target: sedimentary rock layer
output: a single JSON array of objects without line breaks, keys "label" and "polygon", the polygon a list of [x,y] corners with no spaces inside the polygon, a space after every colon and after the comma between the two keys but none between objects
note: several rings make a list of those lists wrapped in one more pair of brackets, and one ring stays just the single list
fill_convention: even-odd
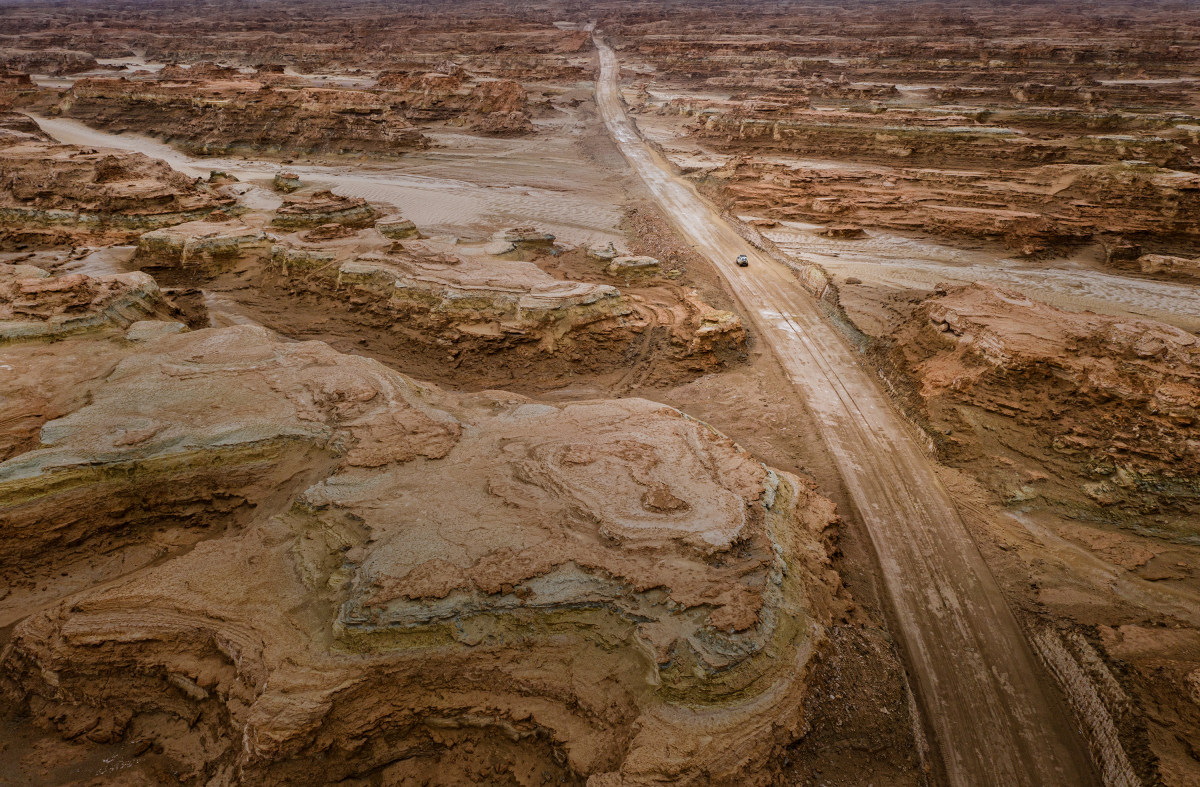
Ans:
[{"label": "sedimentary rock layer", "polygon": [[[550,406],[500,392],[455,396],[315,342],[284,342],[260,328],[238,327],[157,338],[130,350],[81,408],[42,427],[40,447],[0,464],[0,539],[7,554],[29,553],[33,521],[76,521],[72,541],[102,548],[138,540],[148,514],[169,528],[222,520],[229,530],[180,556],[67,600],[21,621],[3,652],[0,685],[8,700],[67,737],[154,740],[187,784],[275,783],[367,777],[532,782],[546,777],[597,783],[769,781],[782,747],[803,732],[802,700],[812,655],[822,647],[836,576],[829,569],[821,534],[833,519],[832,507],[796,477],[767,469],[708,427],[660,405],[633,399]],[[133,505],[154,487],[154,508]]]},{"label": "sedimentary rock layer", "polygon": [[122,238],[154,228],[201,218],[216,210],[233,206],[234,199],[216,194],[212,189],[172,169],[167,163],[138,154],[82,148],[50,142],[18,124],[8,124],[9,134],[0,134],[0,219],[4,219],[0,237],[32,239],[40,235],[47,241],[91,233]]},{"label": "sedimentary rock layer", "polygon": [[428,146],[428,142],[404,117],[377,95],[360,91],[317,88],[293,81],[278,85],[245,77],[236,71],[213,78],[179,69],[155,79],[134,81],[124,78],[91,78],[78,81],[57,107],[60,113],[112,131],[130,130],[153,134],[194,153],[207,155],[251,150],[269,153],[372,153],[378,155],[394,155]]},{"label": "sedimentary rock layer", "polygon": [[1008,291],[978,285],[954,289],[923,304],[895,338],[894,356],[911,377],[937,430],[950,432],[941,442],[951,459],[966,463],[997,463],[988,474],[1012,500],[1039,495],[1065,503],[1100,509],[1102,514],[1172,538],[1196,538],[1195,515],[1200,508],[1200,445],[1195,428],[1200,420],[1200,339],[1185,331],[1159,323],[1061,311]]},{"label": "sedimentary rock layer", "polygon": [[137,272],[98,277],[79,274],[51,277],[42,270],[28,265],[0,263],[0,343],[36,339],[54,339],[107,327],[125,328],[137,321],[172,315],[172,308],[164,299],[154,279],[145,273]]}]

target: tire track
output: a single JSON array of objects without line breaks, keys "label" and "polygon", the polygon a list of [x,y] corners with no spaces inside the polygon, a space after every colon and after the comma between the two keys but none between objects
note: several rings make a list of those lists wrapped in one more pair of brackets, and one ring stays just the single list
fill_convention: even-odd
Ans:
[{"label": "tire track", "polygon": [[[1084,785],[1097,783],[1097,776],[1069,709],[1038,661],[954,505],[904,421],[807,294],[784,267],[743,240],[689,184],[673,175],[668,164],[641,139],[621,104],[618,81],[619,65],[613,51],[597,36],[602,71],[597,83],[597,104],[615,142],[670,219],[727,280],[765,344],[772,348],[798,393],[813,412],[876,550],[891,611],[947,780],[951,785]],[[737,254],[748,254],[751,267],[741,270],[732,264]]]}]

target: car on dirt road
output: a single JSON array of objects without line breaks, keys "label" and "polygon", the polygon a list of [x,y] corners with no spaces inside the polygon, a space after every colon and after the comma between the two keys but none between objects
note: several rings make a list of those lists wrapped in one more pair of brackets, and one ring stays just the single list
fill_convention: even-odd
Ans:
[{"label": "car on dirt road", "polygon": [[736,259],[736,264],[740,267],[748,267],[748,259],[747,255],[739,255]]}]

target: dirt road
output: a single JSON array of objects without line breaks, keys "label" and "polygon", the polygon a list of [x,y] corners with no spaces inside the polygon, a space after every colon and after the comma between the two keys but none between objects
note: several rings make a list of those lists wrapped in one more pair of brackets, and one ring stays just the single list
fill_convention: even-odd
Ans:
[{"label": "dirt road", "polygon": [[[896,628],[950,785],[1083,785],[1098,781],[1065,703],[1038,662],[948,494],[910,431],[870,376],[856,364],[851,351],[785,266],[754,249],[641,139],[626,114],[619,93],[619,65],[613,50],[597,37],[601,66],[596,99],[613,138],[671,220],[727,279],[760,337],[776,354],[796,388],[814,414],[875,547]],[[738,254],[749,255],[750,268],[738,269],[733,262]]]}]

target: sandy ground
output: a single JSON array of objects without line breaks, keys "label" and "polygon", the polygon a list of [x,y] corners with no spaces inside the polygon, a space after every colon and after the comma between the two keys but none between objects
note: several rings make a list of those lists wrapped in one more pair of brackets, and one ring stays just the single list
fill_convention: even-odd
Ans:
[{"label": "sandy ground", "polygon": [[[1200,287],[1186,282],[1175,282],[1102,270],[1103,251],[1098,244],[1081,248],[1069,256],[1035,260],[1016,259],[998,244],[953,245],[936,238],[912,237],[877,228],[867,229],[863,237],[851,239],[825,238],[816,233],[826,225],[785,220],[762,233],[792,256],[818,262],[841,284],[848,278],[858,278],[866,289],[856,293],[853,285],[843,288],[843,301],[860,327],[874,335],[886,319],[879,301],[900,290],[931,290],[934,285],[979,282],[1014,288],[1058,308],[1119,316],[1147,317],[1193,331],[1200,329]],[[662,146],[673,164],[686,170],[717,168],[733,157],[708,150],[694,140],[680,137],[680,118],[641,115],[637,125],[647,138]],[[757,157],[795,169],[835,172],[878,172],[880,167],[839,160],[818,160],[780,154]]]},{"label": "sandy ground", "polygon": [[[818,417],[821,435],[829,446],[879,552],[882,574],[912,669],[951,784],[1070,784],[1092,782],[1089,760],[1060,700],[1037,664],[1019,626],[944,487],[938,482],[931,462],[885,396],[852,357],[852,353],[784,266],[751,247],[641,140],[624,111],[617,88],[618,63],[611,49],[601,44],[602,75],[597,87],[600,110],[624,154],[668,213],[728,279],[766,343],[777,353],[797,390]],[[738,253],[750,256],[750,268],[742,271],[732,264]]]},{"label": "sandy ground", "polygon": [[[979,282],[1012,288],[1058,308],[1073,311],[1092,311],[1107,315],[1147,317],[1193,331],[1200,329],[1200,286],[1117,274],[1091,269],[1102,252],[1090,247],[1073,257],[1034,262],[1015,259],[994,251],[955,248],[932,240],[911,238],[876,229],[868,230],[865,237],[857,239],[828,239],[814,233],[822,226],[787,222],[763,233],[787,252],[821,263],[841,283],[850,278],[859,278],[865,286],[899,290],[929,290],[939,283],[960,284]],[[871,333],[872,315],[865,308],[859,326]],[[842,293],[853,303],[853,284]]]},{"label": "sandy ground", "polygon": [[[437,148],[407,155],[397,162],[309,161],[284,165],[272,160],[194,158],[146,136],[106,134],[69,120],[37,118],[45,130],[63,142],[136,151],[162,159],[196,177],[221,169],[243,180],[246,203],[270,210],[280,199],[269,187],[270,177],[282,169],[299,173],[307,185],[394,206],[429,232],[473,239],[485,237],[498,226],[534,223],[572,244],[629,241],[621,225],[622,205],[630,197],[624,162],[588,136],[595,120],[586,102],[577,115],[548,122],[541,136],[522,139],[481,138],[449,130],[432,132]],[[899,304],[940,282],[980,281],[1014,287],[1061,308],[1153,317],[1192,330],[1200,328],[1200,291],[1196,287],[1097,271],[1096,249],[1085,249],[1071,258],[1033,262],[1013,259],[984,245],[956,248],[938,240],[904,236],[873,229],[854,241],[817,236],[818,225],[787,222],[765,233],[789,254],[820,262],[842,286],[842,301],[857,323],[870,333],[881,332]],[[666,391],[641,392],[709,421],[774,466],[811,475],[853,523],[860,519],[854,494],[842,481],[842,457],[827,449],[821,438],[828,416],[814,415],[794,393],[795,363],[771,350],[772,328],[797,317],[798,301],[781,306],[777,293],[758,293],[775,301],[775,308],[759,311],[761,338],[749,365]],[[988,562],[1008,587],[1011,572],[995,545],[1031,540],[1044,547],[1054,570],[1064,566],[1128,603],[1192,621],[1196,594],[1139,578],[1060,533],[1059,523],[1019,514],[974,513],[962,511],[969,531],[982,546]],[[856,600],[874,606],[875,557],[868,539],[842,538],[845,554],[838,566],[854,589]],[[218,326],[256,321],[230,293],[209,291],[203,297]],[[958,504],[980,505],[987,495],[960,473],[936,467],[939,478]],[[912,754],[879,755],[882,746],[901,753],[905,742],[875,738],[851,749],[837,768],[849,767],[867,751],[875,763]],[[725,158],[680,141],[670,157],[675,164],[709,167]],[[105,250],[70,267],[101,274],[120,268],[124,250]],[[879,694],[895,694],[904,676],[887,676],[882,669],[863,682]],[[555,391],[552,398],[566,400],[607,394],[603,386],[583,385]],[[840,702],[879,701],[828,678]],[[649,116],[639,119],[656,142],[670,139],[670,128]],[[789,164],[813,168],[852,169],[851,163],[788,159]],[[828,750],[803,752],[803,763],[828,763]],[[827,782],[830,771],[815,766],[803,781]],[[897,773],[874,773],[889,784],[906,783]],[[728,274],[727,248],[713,261]],[[748,293],[736,279],[732,284],[745,305]],[[866,670],[878,662],[866,659],[855,669]],[[769,262],[756,259],[751,277]],[[362,352],[347,338],[343,350]],[[700,252],[712,254],[713,244],[701,244]],[[1039,580],[1050,586],[1051,567]],[[839,732],[846,717],[834,715]],[[829,747],[845,751],[844,740]],[[733,271],[737,280],[749,274]]]},{"label": "sandy ground", "polygon": [[[328,188],[339,194],[392,205],[429,234],[449,234],[471,239],[484,239],[495,226],[533,224],[571,245],[622,243],[623,236],[619,229],[622,195],[615,180],[582,156],[570,132],[547,134],[530,139],[485,139],[447,132],[436,136],[443,147],[401,159],[398,163],[282,164],[264,160],[190,157],[155,139],[136,134],[113,134],[92,129],[74,120],[34,117],[44,131],[63,143],[128,150],[165,160],[175,168],[192,176],[206,176],[213,170],[222,170],[253,186],[265,188],[275,173],[284,170],[298,174],[304,183]],[[573,173],[570,191],[560,186],[563,172]],[[270,200],[269,191],[261,199]]]}]

